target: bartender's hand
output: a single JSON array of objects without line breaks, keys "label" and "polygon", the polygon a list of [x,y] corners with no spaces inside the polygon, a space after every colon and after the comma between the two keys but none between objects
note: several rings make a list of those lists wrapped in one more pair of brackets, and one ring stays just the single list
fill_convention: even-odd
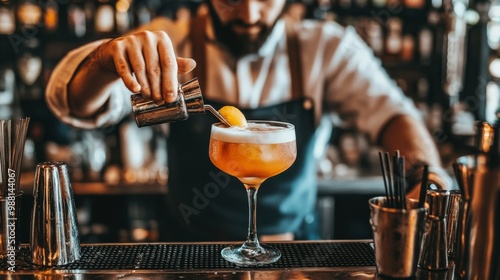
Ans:
[{"label": "bartender's hand", "polygon": [[133,34],[122,36],[104,43],[96,50],[91,59],[100,67],[108,71],[115,73],[121,78],[128,89],[135,93],[140,93],[145,97],[153,100],[158,104],[175,101],[178,93],[178,80],[177,75],[187,73],[195,68],[196,63],[193,59],[176,57],[172,43],[168,35],[162,31],[142,31]]},{"label": "bartender's hand", "polygon": [[[453,179],[450,176],[443,168],[437,167],[429,167],[428,181],[428,185],[433,185],[434,188],[448,190],[452,190],[455,188]],[[420,191],[421,185],[421,181],[416,179],[417,183],[411,183],[416,181],[414,180],[410,180],[409,184],[411,184],[410,189],[407,194],[407,198],[411,198],[419,200]],[[416,172],[416,176],[422,177],[422,172]]]}]

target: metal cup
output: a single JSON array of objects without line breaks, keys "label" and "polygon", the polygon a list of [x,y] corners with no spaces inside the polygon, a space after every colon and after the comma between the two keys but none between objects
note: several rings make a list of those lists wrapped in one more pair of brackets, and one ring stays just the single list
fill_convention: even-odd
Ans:
[{"label": "metal cup", "polygon": [[133,114],[137,125],[139,127],[154,125],[158,124],[185,120],[192,114],[204,114],[205,112],[204,103],[199,83],[197,78],[195,78],[179,86],[179,90],[178,99],[171,103],[166,103],[158,105],[152,100],[144,98],[141,94],[135,94],[131,95],[131,101]]},{"label": "metal cup", "polygon": [[421,208],[418,208],[418,201],[413,199],[407,199],[407,209],[398,209],[386,207],[386,197],[373,197],[369,201],[370,211],[371,209],[370,221],[373,232],[376,266],[379,275],[395,278],[407,278],[414,277],[416,273],[418,259],[420,252],[422,236],[426,227],[426,218],[428,210],[428,204]]},{"label": "metal cup", "polygon": [[32,214],[30,240],[32,258],[32,262],[39,265],[51,266],[68,264],[80,259],[80,246],[76,213],[72,190],[67,167],[65,163],[61,162],[45,162],[37,165],[35,176],[34,189],[34,204]]}]

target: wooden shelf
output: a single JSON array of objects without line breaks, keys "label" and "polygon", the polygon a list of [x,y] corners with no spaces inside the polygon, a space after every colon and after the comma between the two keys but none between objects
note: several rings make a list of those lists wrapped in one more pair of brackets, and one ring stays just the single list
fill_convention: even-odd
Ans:
[{"label": "wooden shelf", "polygon": [[[149,183],[126,183],[108,184],[104,182],[71,182],[74,195],[139,195],[162,194],[167,194],[167,186],[165,185]],[[34,173],[28,172],[21,175],[21,190],[26,194],[30,195],[33,193],[34,179]]]}]

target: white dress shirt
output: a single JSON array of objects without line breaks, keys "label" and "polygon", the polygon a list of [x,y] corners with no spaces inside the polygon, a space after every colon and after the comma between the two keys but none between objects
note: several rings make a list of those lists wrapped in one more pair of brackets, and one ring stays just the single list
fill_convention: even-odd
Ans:
[{"label": "white dress shirt", "polygon": [[[356,33],[353,27],[343,27],[336,23],[307,20],[297,24],[300,45],[303,80],[305,94],[313,100],[318,122],[323,113],[332,113],[339,117],[343,125],[353,126],[369,136],[371,140],[376,140],[380,130],[387,121],[396,115],[407,114],[420,118],[420,114],[415,108],[411,99],[407,98],[390,78],[382,67],[379,59],[374,56],[371,50]],[[207,45],[207,86],[202,91],[205,98],[215,100],[234,105],[241,108],[254,108],[288,101],[292,97],[284,20],[280,20],[257,54],[246,56],[236,60],[223,50],[213,41]],[[108,108],[92,119],[79,119],[71,115],[67,100],[67,92],[68,84],[79,65],[102,41],[88,44],[72,51],[60,61],[54,70],[47,87],[46,96],[49,107],[64,123],[83,128],[92,128],[117,122],[131,111],[130,92],[119,78],[110,89],[111,93]],[[174,23],[165,18],[152,21],[153,27],[162,29],[170,35],[178,56],[191,57],[191,47],[189,39],[189,22],[183,21]],[[206,31],[209,39],[214,37],[209,23]],[[179,77],[180,82],[190,79],[190,74]]]}]

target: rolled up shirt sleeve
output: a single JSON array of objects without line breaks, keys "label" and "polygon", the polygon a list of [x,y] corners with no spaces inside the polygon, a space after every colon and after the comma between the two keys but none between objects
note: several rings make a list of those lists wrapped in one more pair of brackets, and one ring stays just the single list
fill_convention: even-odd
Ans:
[{"label": "rolled up shirt sleeve", "polygon": [[339,42],[333,42],[336,46],[336,50],[329,55],[333,58],[327,62],[326,73],[330,76],[326,78],[326,90],[325,101],[328,107],[338,115],[342,121],[342,125],[353,126],[368,135],[372,142],[376,142],[383,127],[392,118],[399,115],[409,115],[418,119],[423,118],[414,105],[413,101],[404,94],[381,66],[380,60],[374,56],[371,50],[357,34],[353,27],[347,27]]},{"label": "rolled up shirt sleeve", "polygon": [[68,103],[68,85],[80,65],[90,53],[98,47],[104,41],[100,40],[85,45],[74,50],[69,53],[57,64],[52,73],[46,88],[46,100],[49,108],[55,116],[65,123],[74,127],[86,129],[91,129],[104,126],[116,124],[125,116],[131,112],[130,99],[131,92],[126,88],[122,80],[118,79],[109,89],[111,92],[110,97],[105,106],[97,115],[92,118],[78,118],[72,115]]}]

